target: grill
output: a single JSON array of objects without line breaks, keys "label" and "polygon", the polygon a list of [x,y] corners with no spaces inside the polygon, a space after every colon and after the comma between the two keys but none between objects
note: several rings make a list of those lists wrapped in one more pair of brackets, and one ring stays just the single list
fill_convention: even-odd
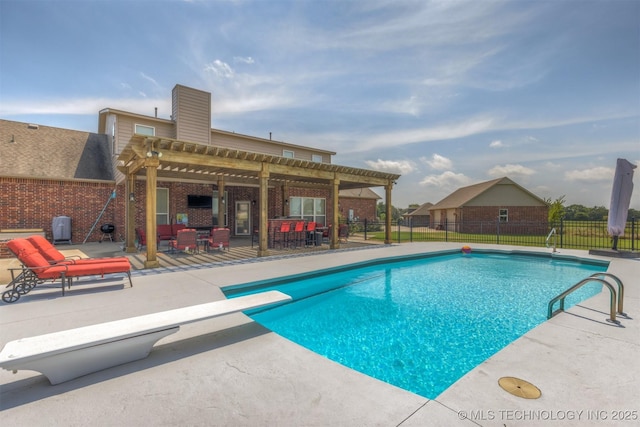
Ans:
[{"label": "grill", "polygon": [[115,230],[115,226],[113,224],[107,223],[108,224],[103,224],[100,228],[102,235],[100,241],[101,242],[106,238],[107,238],[112,242],[113,242],[113,238],[112,236]]}]

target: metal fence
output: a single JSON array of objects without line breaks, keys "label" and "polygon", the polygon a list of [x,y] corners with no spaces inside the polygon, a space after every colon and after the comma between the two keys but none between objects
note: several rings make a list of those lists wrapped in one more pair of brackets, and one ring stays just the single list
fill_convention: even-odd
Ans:
[{"label": "metal fence", "polygon": [[[607,221],[573,221],[563,220],[556,224],[533,222],[514,223],[510,222],[466,222],[462,224],[447,222],[436,228],[424,226],[413,226],[411,221],[392,221],[391,240],[396,243],[437,241],[443,242],[480,243],[563,248],[572,249],[612,249],[613,241],[607,230]],[[370,221],[349,221],[349,235],[363,236],[365,240],[374,239],[384,240],[386,226],[384,222]],[[624,236],[618,237],[617,250],[637,250],[640,245],[640,233],[634,217],[626,225]],[[480,232],[460,232],[455,230],[469,230],[469,228]]]}]

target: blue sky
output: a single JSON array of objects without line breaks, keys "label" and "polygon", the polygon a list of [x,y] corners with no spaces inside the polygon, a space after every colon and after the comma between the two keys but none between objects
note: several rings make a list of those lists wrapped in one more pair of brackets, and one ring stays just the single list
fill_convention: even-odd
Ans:
[{"label": "blue sky", "polygon": [[[410,203],[437,202],[457,188],[506,175],[543,199],[565,196],[567,204],[608,207],[617,157],[640,165],[640,2],[635,0],[387,1],[370,0],[300,1],[259,0],[71,1],[0,0],[0,118],[96,132],[98,110],[109,107],[139,113],[169,118],[172,86],[180,84],[212,92],[212,127],[277,140],[336,151],[333,163],[403,174],[393,192],[393,205],[404,208]],[[631,207],[640,209],[640,169],[636,169]]]}]

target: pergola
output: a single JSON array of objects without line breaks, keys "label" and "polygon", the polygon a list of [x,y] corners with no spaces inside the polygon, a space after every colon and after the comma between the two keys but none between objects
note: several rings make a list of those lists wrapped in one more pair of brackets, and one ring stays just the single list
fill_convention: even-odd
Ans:
[{"label": "pergola", "polygon": [[[146,268],[158,267],[156,225],[156,187],[158,178],[215,182],[218,187],[218,198],[223,197],[225,184],[259,186],[259,229],[258,256],[268,256],[268,231],[265,226],[268,220],[268,186],[282,186],[285,191],[290,187],[308,187],[329,189],[333,201],[332,224],[338,224],[339,218],[338,200],[339,190],[344,189],[383,186],[385,190],[386,212],[385,243],[391,243],[391,193],[393,185],[400,175],[317,162],[246,151],[161,137],[153,137],[135,134],[118,157],[118,170],[125,175],[125,195],[133,192],[137,175],[146,177],[146,223],[147,251]],[[135,200],[128,199],[126,206],[126,240],[127,252],[135,252]],[[339,248],[338,227],[332,227],[331,249]],[[219,218],[223,218],[223,204],[218,199]]]}]

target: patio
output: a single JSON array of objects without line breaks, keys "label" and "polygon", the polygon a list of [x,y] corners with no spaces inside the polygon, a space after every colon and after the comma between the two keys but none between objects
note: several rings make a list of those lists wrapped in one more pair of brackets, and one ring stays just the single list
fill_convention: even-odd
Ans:
[{"label": "patio", "polygon": [[[51,387],[44,377],[32,371],[0,372],[0,411],[14,425],[225,425],[242,426],[271,425],[372,425],[420,426],[427,425],[546,425],[553,419],[556,425],[597,425],[616,416],[637,417],[637,397],[633,385],[638,382],[638,282],[638,261],[613,259],[610,270],[622,279],[626,286],[625,309],[628,315],[617,328],[604,321],[608,296],[605,291],[539,326],[480,365],[432,401],[353,371],[278,336],[241,314],[190,324],[160,342],[148,357]],[[159,268],[135,271],[134,288],[124,287],[121,280],[106,288],[102,284],[79,286],[63,298],[57,289],[44,290],[19,303],[1,305],[0,343],[24,337],[224,299],[219,287],[296,274],[387,257],[459,248],[459,244],[445,243],[363,246],[351,249],[305,252],[284,251],[269,257],[197,266]],[[540,399],[520,399],[499,388],[497,380],[506,375],[530,380],[543,391]],[[99,254],[119,249],[116,243],[83,245],[83,251]],[[475,245],[505,251],[522,249],[508,246]],[[583,251],[562,251],[567,256],[592,257]],[[252,251],[249,240],[245,249],[237,243],[236,250]],[[616,363],[602,363],[614,354]],[[189,259],[191,254],[176,258]]]}]

